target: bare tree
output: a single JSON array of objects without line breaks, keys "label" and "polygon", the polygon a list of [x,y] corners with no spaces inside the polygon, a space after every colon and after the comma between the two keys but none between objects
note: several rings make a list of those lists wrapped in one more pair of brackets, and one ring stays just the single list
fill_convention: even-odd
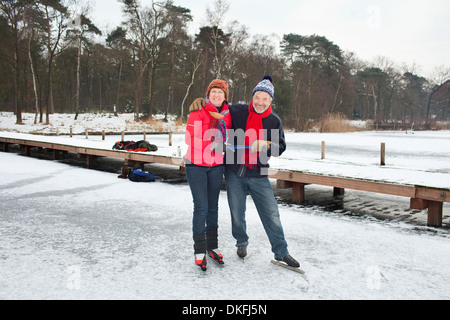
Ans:
[{"label": "bare tree", "polygon": [[32,42],[35,38],[38,31],[38,25],[35,21],[39,18],[35,16],[36,12],[30,9],[36,4],[32,3],[28,4],[24,11],[23,18],[24,27],[28,35],[28,60],[29,58],[31,72],[33,83],[35,117],[34,124],[38,123],[37,122],[38,115],[40,111],[40,102],[37,85],[37,75],[35,65],[32,54]]},{"label": "bare tree", "polygon": [[118,60],[119,66],[117,81],[117,85],[115,105],[115,116],[117,116],[117,109],[119,106],[119,102],[121,90],[121,80],[123,71],[123,67],[124,61],[127,57],[127,52],[126,48],[130,47],[130,43],[126,38],[126,32],[122,27],[118,27],[107,36],[106,42],[113,51],[112,55],[114,60]]},{"label": "bare tree", "polygon": [[[163,20],[164,24],[165,34],[163,40],[163,46],[165,47],[168,67],[168,96],[165,113],[165,120],[167,121],[168,114],[174,102],[175,80],[175,76],[176,66],[179,59],[178,56],[186,56],[186,53],[182,54],[175,54],[180,50],[192,49],[190,47],[186,47],[186,44],[192,42],[185,29],[188,22],[192,21],[192,16],[189,9],[182,7],[174,6],[171,0],[165,4],[166,14]],[[196,73],[198,67],[195,70]]]},{"label": "bare tree", "polygon": [[430,94],[428,100],[426,115],[426,126],[429,127],[430,125],[430,110],[433,97],[443,86],[447,84],[447,83],[450,79],[450,68],[446,67],[442,65],[443,66],[436,67],[429,81],[431,87],[430,90]]},{"label": "bare tree", "polygon": [[211,44],[214,51],[214,73],[216,78],[221,78],[223,65],[227,58],[227,50],[220,50],[225,45],[224,41],[227,41],[228,36],[221,34],[221,33],[224,28],[224,21],[226,13],[229,11],[230,5],[226,0],[216,0],[214,3],[212,9],[209,5],[206,10],[206,16],[211,20],[209,20],[213,27],[212,26],[210,37]]},{"label": "bare tree", "polygon": [[21,40],[25,29],[22,24],[23,20],[23,16],[26,9],[33,1],[9,0],[0,0],[0,12],[6,19],[10,27],[8,31],[10,35],[12,51],[12,56],[10,59],[14,73],[13,75],[14,87],[14,100],[16,119],[16,124],[23,124],[20,99],[19,82],[21,72],[20,69],[20,62]]},{"label": "bare tree", "polygon": [[92,22],[87,16],[91,10],[91,8],[89,5],[82,8],[79,13],[75,14],[72,21],[68,25],[69,28],[68,33],[74,36],[74,40],[77,44],[78,49],[77,52],[77,64],[76,87],[76,105],[75,120],[77,120],[80,108],[80,93],[81,71],[81,63],[82,51],[83,43],[88,41],[86,37],[88,33],[99,35],[103,34],[101,32]]},{"label": "bare tree", "polygon": [[40,10],[43,12],[44,20],[44,24],[43,26],[46,33],[47,63],[48,61],[47,70],[47,103],[44,109],[46,114],[46,124],[50,124],[49,114],[54,113],[53,84],[53,65],[55,56],[60,45],[60,42],[63,35],[67,28],[68,10],[67,8],[61,0],[42,0],[38,2]]},{"label": "bare tree", "polygon": [[142,99],[142,91],[145,73],[147,70],[149,73],[149,79],[148,96],[149,108],[148,112],[150,118],[152,115],[152,98],[154,81],[154,77],[159,50],[158,40],[160,35],[161,27],[160,23],[163,12],[161,4],[152,1],[151,9],[142,10],[137,0],[122,0],[125,5],[124,12],[128,15],[129,19],[127,23],[129,30],[137,49],[134,55],[136,64],[135,106],[136,121],[139,121]]},{"label": "bare tree", "polygon": [[180,119],[184,119],[184,109],[186,100],[189,95],[190,91],[191,88],[194,83],[195,76],[202,62],[201,51],[200,52],[195,60],[191,62],[192,68],[190,72],[191,76],[190,78],[190,82],[186,90],[186,92],[181,105]]}]

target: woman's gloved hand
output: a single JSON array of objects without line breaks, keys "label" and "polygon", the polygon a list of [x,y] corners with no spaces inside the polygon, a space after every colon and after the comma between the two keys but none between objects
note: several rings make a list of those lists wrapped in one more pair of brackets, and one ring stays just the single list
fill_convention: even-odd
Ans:
[{"label": "woman's gloved hand", "polygon": [[190,106],[189,108],[189,112],[199,111],[200,110],[205,107],[206,107],[206,100],[202,98],[197,98]]}]

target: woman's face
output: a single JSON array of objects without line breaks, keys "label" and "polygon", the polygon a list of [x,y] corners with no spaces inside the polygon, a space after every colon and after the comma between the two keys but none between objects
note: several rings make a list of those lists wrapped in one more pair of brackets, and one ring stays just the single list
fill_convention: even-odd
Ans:
[{"label": "woman's face", "polygon": [[217,88],[213,88],[210,92],[209,99],[215,107],[221,107],[223,103],[225,100],[225,94],[223,90]]}]

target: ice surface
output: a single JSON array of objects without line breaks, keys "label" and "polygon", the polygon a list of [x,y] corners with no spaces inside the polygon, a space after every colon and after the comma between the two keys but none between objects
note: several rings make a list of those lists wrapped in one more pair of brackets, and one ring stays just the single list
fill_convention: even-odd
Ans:
[{"label": "ice surface", "polygon": [[[192,199],[187,185],[173,185],[160,183],[140,184],[118,179],[116,174],[74,167],[52,161],[44,161],[1,152],[0,157],[0,195],[2,200],[0,214],[0,299],[450,299],[450,237],[448,231],[417,227],[401,223],[384,222],[372,219],[353,218],[335,213],[326,213],[318,209],[292,205],[280,205],[280,212],[291,254],[300,261],[307,275],[303,276],[270,264],[272,257],[269,244],[253,204],[249,197],[247,218],[250,241],[248,258],[243,262],[237,257],[230,228],[229,212],[225,192],[220,195],[220,242],[226,265],[222,267],[209,263],[207,272],[203,273],[193,264],[191,227],[192,211]],[[220,283],[220,290],[213,289]]]}]

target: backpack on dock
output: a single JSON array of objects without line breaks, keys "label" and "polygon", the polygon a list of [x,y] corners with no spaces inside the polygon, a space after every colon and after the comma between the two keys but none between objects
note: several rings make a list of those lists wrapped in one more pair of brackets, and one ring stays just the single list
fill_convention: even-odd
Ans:
[{"label": "backpack on dock", "polygon": [[135,142],[133,141],[120,141],[116,143],[113,147],[114,150],[122,150],[136,152],[147,152],[149,151],[153,152],[158,150],[158,147],[144,140],[143,140]]}]

